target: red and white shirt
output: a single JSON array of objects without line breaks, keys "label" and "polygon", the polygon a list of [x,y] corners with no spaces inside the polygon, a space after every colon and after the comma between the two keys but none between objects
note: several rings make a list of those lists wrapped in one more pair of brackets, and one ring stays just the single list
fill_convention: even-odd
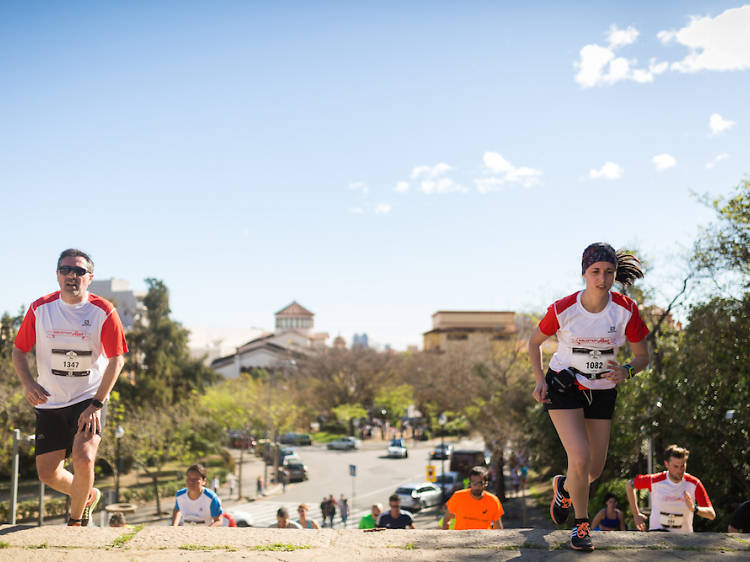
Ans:
[{"label": "red and white shirt", "polygon": [[649,522],[649,530],[664,529],[673,532],[688,533],[693,531],[693,511],[689,510],[684,499],[684,493],[687,492],[699,507],[710,507],[712,504],[700,480],[692,475],[685,473],[682,480],[676,483],[669,479],[667,471],[656,474],[638,475],[633,481],[634,489],[648,489],[651,493],[651,503],[652,507]]},{"label": "red and white shirt", "polygon": [[[539,324],[540,331],[547,336],[557,334],[558,348],[550,361],[549,367],[556,372],[571,366],[584,373],[595,374],[607,371],[607,360],[616,360],[618,348],[627,341],[632,342],[640,342],[650,332],[641,318],[635,301],[615,291],[609,291],[609,301],[603,310],[597,313],[591,313],[584,308],[580,301],[582,290],[555,302],[548,309],[546,314]],[[592,389],[607,389],[612,388],[616,385],[607,379],[590,379],[578,373],[577,378],[580,385]]]},{"label": "red and white shirt", "polygon": [[36,406],[40,410],[65,407],[93,397],[97,391],[110,358],[125,354],[128,350],[123,328],[116,310],[110,302],[91,293],[80,303],[72,305],[63,302],[58,291],[34,301],[27,312],[15,340],[15,346],[26,354],[36,346],[37,382],[50,393],[46,403]]}]

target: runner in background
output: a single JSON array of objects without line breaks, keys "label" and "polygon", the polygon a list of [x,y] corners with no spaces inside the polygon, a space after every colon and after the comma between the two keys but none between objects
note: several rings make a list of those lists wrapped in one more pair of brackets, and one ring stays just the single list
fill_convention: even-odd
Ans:
[{"label": "runner in background", "polygon": [[712,521],[716,516],[708,496],[700,480],[686,472],[686,466],[689,450],[671,444],[664,453],[664,462],[666,471],[656,474],[638,475],[626,484],[626,491],[636,527],[640,531],[646,531],[645,517],[639,510],[635,489],[646,489],[650,491],[652,508],[649,520],[649,531],[693,532],[693,519],[695,514]]},{"label": "runner in background", "polygon": [[456,518],[454,530],[485,529],[503,529],[502,518],[504,511],[498,498],[493,494],[485,490],[488,483],[488,472],[484,467],[474,466],[469,473],[469,489],[456,491],[450,498],[446,504],[446,512],[441,525],[442,530],[449,530],[452,519]]},{"label": "runner in background", "polygon": [[[650,361],[645,338],[649,331],[640,316],[636,303],[628,297],[610,290],[616,280],[626,287],[643,276],[639,261],[631,254],[615,251],[608,243],[593,243],[583,251],[581,269],[586,289],[572,294],[552,304],[529,341],[529,356],[536,380],[533,396],[548,412],[567,455],[567,475],[556,475],[553,480],[553,496],[550,511],[553,522],[560,526],[566,522],[572,505],[576,514],[570,545],[572,549],[588,551],[594,548],[591,541],[588,505],[590,483],[599,477],[605,464],[617,391],[615,387],[646,367]],[[546,376],[543,370],[541,344],[556,333],[559,347],[551,359]],[[622,366],[615,361],[618,349],[628,341],[633,358]]]}]

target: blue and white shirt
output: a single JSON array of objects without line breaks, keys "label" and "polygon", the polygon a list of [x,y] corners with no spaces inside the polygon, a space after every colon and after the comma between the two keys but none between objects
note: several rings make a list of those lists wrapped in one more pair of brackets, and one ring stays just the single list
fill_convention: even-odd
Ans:
[{"label": "blue and white shirt", "polygon": [[176,493],[176,500],[175,509],[181,513],[183,524],[187,522],[211,524],[214,520],[214,518],[220,516],[223,512],[220,499],[212,490],[204,487],[200,496],[194,500],[189,497],[187,488],[183,488]]}]

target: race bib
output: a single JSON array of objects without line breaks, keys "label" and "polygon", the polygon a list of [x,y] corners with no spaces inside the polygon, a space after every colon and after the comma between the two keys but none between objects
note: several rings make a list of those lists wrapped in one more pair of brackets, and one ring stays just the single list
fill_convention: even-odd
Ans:
[{"label": "race bib", "polygon": [[678,514],[672,513],[660,512],[660,518],[659,520],[662,527],[667,528],[681,528],[683,521],[683,513]]},{"label": "race bib", "polygon": [[87,350],[53,349],[51,356],[51,370],[54,375],[63,376],[88,376],[90,372],[92,356],[92,352]]},{"label": "race bib", "polygon": [[597,374],[608,370],[607,363],[608,360],[614,360],[614,349],[593,349],[574,347],[572,349],[572,366],[582,373],[591,374]]}]

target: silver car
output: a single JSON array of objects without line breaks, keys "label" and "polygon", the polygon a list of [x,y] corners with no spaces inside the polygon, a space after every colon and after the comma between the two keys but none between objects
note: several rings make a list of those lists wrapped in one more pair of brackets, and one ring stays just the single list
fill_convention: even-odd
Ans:
[{"label": "silver car", "polygon": [[441,498],[441,489],[433,483],[425,482],[423,483],[409,483],[401,485],[395,492],[401,498],[401,507],[406,510],[415,511],[431,506],[440,504]]},{"label": "silver car", "polygon": [[359,449],[361,445],[361,441],[353,437],[345,437],[332,441],[327,444],[327,449],[332,450],[348,450]]}]

